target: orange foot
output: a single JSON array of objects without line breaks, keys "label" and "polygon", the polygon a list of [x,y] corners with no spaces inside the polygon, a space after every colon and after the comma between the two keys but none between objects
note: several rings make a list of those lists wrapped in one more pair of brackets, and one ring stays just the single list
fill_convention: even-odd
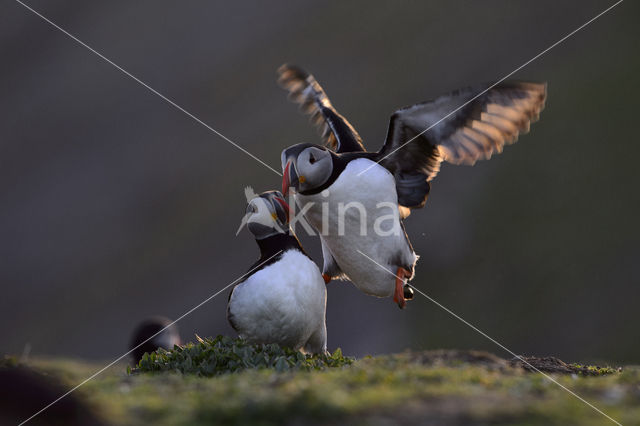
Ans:
[{"label": "orange foot", "polygon": [[400,309],[404,309],[406,307],[405,288],[405,278],[409,277],[411,276],[411,272],[401,267],[399,267],[396,274],[396,278],[394,296],[394,301]]},{"label": "orange foot", "polygon": [[325,284],[327,284],[331,281],[331,277],[327,274],[323,273],[322,276],[324,280]]}]

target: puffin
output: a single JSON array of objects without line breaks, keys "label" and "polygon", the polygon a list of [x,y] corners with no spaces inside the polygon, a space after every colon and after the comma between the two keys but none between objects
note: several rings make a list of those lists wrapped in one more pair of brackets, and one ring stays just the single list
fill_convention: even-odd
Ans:
[{"label": "puffin", "polygon": [[249,270],[249,274],[233,286],[228,298],[227,317],[230,324],[242,338],[253,344],[270,344],[274,343],[310,354],[325,354],[327,348],[326,315],[326,285],[318,267],[305,252],[289,226],[289,207],[280,191],[267,191],[249,200],[243,221],[253,235],[260,250],[260,257]]},{"label": "puffin", "polygon": [[173,349],[175,345],[181,345],[181,340],[180,335],[176,324],[168,318],[161,316],[154,316],[141,321],[135,328],[131,337],[129,347],[131,354],[131,363],[136,366],[145,353],[150,353],[160,348],[168,350]]},{"label": "puffin", "polygon": [[392,114],[384,144],[378,152],[366,151],[360,136],[352,125],[334,107],[323,89],[313,76],[298,67],[286,64],[278,69],[280,85],[289,92],[289,98],[300,106],[320,132],[324,144],[301,143],[285,149],[281,156],[283,173],[282,191],[286,196],[291,189],[302,216],[320,236],[323,256],[323,277],[326,283],[332,279],[348,279],[364,293],[379,297],[392,297],[401,310],[413,293],[407,282],[414,277],[417,256],[404,229],[403,221],[412,211],[425,205],[430,189],[430,183],[436,176],[443,161],[455,164],[473,165],[476,161],[489,159],[493,154],[502,152],[504,146],[515,143],[519,135],[529,132],[530,123],[537,121],[546,101],[547,83],[508,81],[457,90],[434,99],[402,108]]}]

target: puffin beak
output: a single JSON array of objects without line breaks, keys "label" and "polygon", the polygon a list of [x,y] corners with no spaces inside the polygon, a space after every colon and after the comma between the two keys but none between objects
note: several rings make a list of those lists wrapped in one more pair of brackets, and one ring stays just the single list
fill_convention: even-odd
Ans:
[{"label": "puffin beak", "polygon": [[285,196],[289,195],[288,194],[288,189],[290,185],[289,172],[291,161],[288,161],[285,167],[283,172],[282,189],[282,194]]},{"label": "puffin beak", "polygon": [[283,207],[286,214],[286,219],[288,224],[290,220],[290,214],[291,210],[289,205],[288,204],[284,199],[277,197],[275,197],[275,200]]},{"label": "puffin beak", "polygon": [[295,167],[291,165],[292,161],[290,159],[286,164],[283,174],[282,189],[282,194],[287,197],[289,189],[292,185],[297,188],[298,182],[298,176],[296,172]]}]

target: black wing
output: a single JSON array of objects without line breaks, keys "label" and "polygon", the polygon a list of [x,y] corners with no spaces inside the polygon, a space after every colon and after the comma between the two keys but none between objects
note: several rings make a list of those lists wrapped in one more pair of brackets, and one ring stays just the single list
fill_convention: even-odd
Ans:
[{"label": "black wing", "polygon": [[400,109],[392,115],[385,144],[377,156],[380,163],[396,176],[400,204],[412,208],[423,207],[428,191],[428,183],[438,174],[442,160],[452,163],[473,165],[477,160],[489,159],[495,151],[501,153],[504,145],[514,143],[519,135],[528,132],[530,123],[537,120],[546,100],[546,83],[506,82],[486,90],[488,86],[462,89],[440,97],[434,100]]},{"label": "black wing", "polygon": [[338,153],[365,151],[360,136],[349,122],[335,110],[326,94],[314,77],[303,70],[292,65],[284,64],[278,70],[279,78],[278,83],[289,92],[289,98],[300,105],[301,110],[306,114],[310,114],[310,121],[319,129],[325,144]]}]

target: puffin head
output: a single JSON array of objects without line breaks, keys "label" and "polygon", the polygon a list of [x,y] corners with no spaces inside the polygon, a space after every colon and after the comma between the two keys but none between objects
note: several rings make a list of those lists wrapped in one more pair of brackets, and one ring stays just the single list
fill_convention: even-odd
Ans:
[{"label": "puffin head", "polygon": [[154,316],[147,319],[138,324],[131,336],[130,345],[130,349],[132,351],[132,361],[135,366],[145,353],[150,353],[160,348],[168,350],[173,349],[174,345],[180,345],[181,341],[178,329],[174,322],[165,317],[159,316]]},{"label": "puffin head", "polygon": [[247,206],[245,216],[242,222],[247,224],[247,227],[256,239],[263,239],[278,234],[285,234],[289,232],[289,214],[290,208],[279,191],[266,191],[250,200]]},{"label": "puffin head", "polygon": [[282,190],[283,194],[287,195],[290,188],[294,188],[297,193],[304,193],[320,187],[330,178],[333,170],[333,164],[331,152],[325,147],[318,145],[306,143],[302,143],[290,147],[284,150],[281,156],[283,172]]}]

